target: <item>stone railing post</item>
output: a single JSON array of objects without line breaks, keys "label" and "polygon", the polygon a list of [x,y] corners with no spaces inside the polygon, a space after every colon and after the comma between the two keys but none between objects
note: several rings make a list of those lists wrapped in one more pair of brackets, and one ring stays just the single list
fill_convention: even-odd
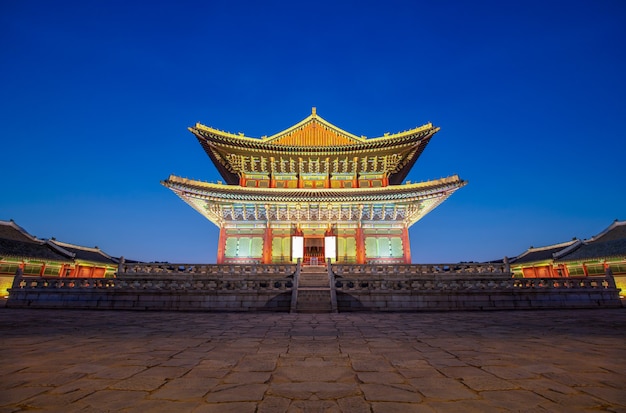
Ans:
[{"label": "stone railing post", "polygon": [[613,274],[612,270],[610,267],[610,265],[606,265],[605,268],[605,276],[608,284],[608,288],[612,289],[616,289],[617,288]]},{"label": "stone railing post", "polygon": [[116,275],[119,276],[119,274],[124,272],[124,270],[125,258],[122,256],[120,256],[117,273]]},{"label": "stone railing post", "polygon": [[331,267],[331,258],[327,258],[327,268],[330,287],[331,309],[331,313],[338,313],[338,309],[336,291],[335,279],[334,274]]},{"label": "stone railing post", "polygon": [[297,308],[298,285],[300,272],[301,270],[301,260],[299,257],[297,260],[296,272],[295,270],[294,277],[292,291],[290,307],[290,313],[295,313]]},{"label": "stone railing post", "polygon": [[13,280],[11,289],[20,289],[21,287],[21,283],[23,276],[23,271],[21,267],[18,267],[15,273],[14,279]]}]

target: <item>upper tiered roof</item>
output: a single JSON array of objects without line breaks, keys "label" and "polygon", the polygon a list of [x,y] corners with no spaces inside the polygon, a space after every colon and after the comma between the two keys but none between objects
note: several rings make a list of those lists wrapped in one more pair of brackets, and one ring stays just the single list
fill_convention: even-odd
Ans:
[{"label": "upper tiered roof", "polygon": [[253,138],[216,129],[199,123],[188,129],[194,134],[228,184],[238,184],[240,176],[250,174],[298,174],[302,173],[351,174],[384,174],[392,185],[401,183],[431,138],[439,129],[430,123],[406,131],[373,138],[360,137],[345,131],[320,117],[313,108],[311,115],[295,125],[269,137]]}]

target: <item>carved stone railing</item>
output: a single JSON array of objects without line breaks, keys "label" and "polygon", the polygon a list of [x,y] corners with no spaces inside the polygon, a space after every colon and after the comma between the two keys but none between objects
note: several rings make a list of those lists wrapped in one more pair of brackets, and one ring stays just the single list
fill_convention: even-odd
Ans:
[{"label": "carved stone railing", "polygon": [[356,291],[445,291],[501,289],[512,289],[513,285],[510,278],[473,278],[469,279],[451,278],[448,279],[424,276],[423,278],[387,277],[373,276],[364,275],[357,277],[345,277],[337,278],[335,282],[336,290],[345,292]]},{"label": "carved stone railing", "polygon": [[470,275],[502,275],[511,276],[505,263],[468,263],[466,264],[362,264],[335,264],[331,267],[335,275],[340,277],[345,276],[375,275],[379,274],[390,275],[417,276],[441,274]]},{"label": "carved stone railing", "polygon": [[291,290],[293,283],[291,278],[278,276],[274,277],[262,277],[252,278],[221,276],[222,277],[207,276],[188,279],[142,276],[144,277],[102,279],[90,278],[56,278],[24,277],[11,290],[39,290],[43,289],[50,290],[64,289],[77,290],[93,290],[97,289],[135,291],[143,290],[160,291],[261,291],[271,291],[282,292]]},{"label": "carved stone railing", "polygon": [[266,265],[256,264],[199,264],[155,263],[123,263],[118,270],[118,278],[125,278],[141,276],[164,276],[168,277],[173,276],[189,275],[194,276],[207,276],[211,275],[220,276],[247,276],[262,277],[266,276],[277,277],[284,277],[293,275],[296,270],[296,264],[270,264]]},{"label": "carved stone railing", "polygon": [[[163,310],[252,311],[256,310],[293,311],[297,302],[297,279],[299,267],[293,264],[276,265],[123,263],[119,267],[117,278],[84,278],[28,277],[16,273],[6,306],[17,308],[83,308]],[[613,276],[574,278],[513,278],[505,264],[352,265],[351,264],[329,265],[329,277],[334,311],[380,310],[385,311],[540,308],[575,308],[622,307]]]},{"label": "carved stone railing", "polygon": [[472,276],[467,273],[448,273],[444,274],[438,273],[425,273],[418,277],[407,277],[406,275],[386,274],[365,274],[336,276],[335,286],[338,291],[347,292],[374,292],[397,291],[418,292],[491,291],[574,290],[610,290],[615,288],[610,277],[588,277],[580,279],[564,278],[527,278],[523,279],[513,278],[505,274],[495,274],[491,276],[485,276],[481,274],[477,276]]},{"label": "carved stone railing", "polygon": [[613,277],[601,276],[591,276],[593,277],[575,278],[518,278],[512,279],[513,287],[517,289],[608,289],[615,288]]}]

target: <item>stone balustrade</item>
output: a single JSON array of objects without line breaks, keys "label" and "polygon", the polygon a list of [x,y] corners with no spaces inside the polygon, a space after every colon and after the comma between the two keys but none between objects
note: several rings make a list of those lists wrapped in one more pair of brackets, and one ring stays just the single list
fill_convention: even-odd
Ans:
[{"label": "stone balustrade", "polygon": [[615,288],[614,280],[610,277],[604,276],[592,276],[594,277],[574,278],[516,278],[511,280],[514,288],[519,289],[601,289],[608,289]]},{"label": "stone balustrade", "polygon": [[452,291],[475,290],[503,290],[518,291],[530,289],[576,289],[599,290],[614,288],[611,284],[611,280],[606,277],[589,277],[577,279],[571,278],[511,278],[506,275],[470,277],[465,274],[448,274],[444,276],[429,274],[424,275],[418,278],[409,278],[399,275],[361,274],[357,276],[342,276],[337,278],[335,282],[336,289],[342,291],[383,291],[387,290],[406,291]]},{"label": "stone balustrade", "polygon": [[501,263],[464,263],[462,264],[362,264],[333,264],[332,268],[335,275],[340,276],[348,275],[352,276],[359,275],[370,275],[383,274],[386,276],[390,275],[419,276],[439,274],[445,274],[468,275],[475,276],[481,274],[488,275],[511,275],[506,265]]},{"label": "stone balustrade", "polygon": [[[269,265],[227,264],[223,265],[151,263],[124,263],[120,264],[117,278],[56,278],[16,276],[9,295],[7,307],[24,308],[83,308],[106,309],[235,311],[289,311],[295,308],[299,267],[293,264]],[[506,264],[470,264],[385,264],[367,265],[337,264],[329,266],[333,311],[358,311],[481,310],[547,308],[593,308],[622,306],[612,276],[576,278],[512,278]]]},{"label": "stone balustrade", "polygon": [[274,265],[258,264],[182,264],[160,263],[123,263],[118,270],[118,278],[126,277],[125,278],[148,275],[158,275],[162,276],[181,275],[204,276],[208,275],[225,276],[234,276],[238,277],[247,275],[252,276],[269,276],[273,277],[288,276],[293,275],[296,269],[296,264],[278,264]]},{"label": "stone balustrade", "polygon": [[13,289],[31,290],[40,289],[70,289],[74,290],[85,289],[96,289],[125,290],[129,291],[138,290],[183,291],[237,291],[242,290],[265,291],[275,291],[279,292],[291,290],[293,283],[292,279],[280,276],[274,277],[261,277],[253,279],[249,278],[223,276],[219,277],[206,276],[202,278],[187,279],[158,277],[144,277],[129,278],[57,278],[23,277],[20,282],[13,286]]}]

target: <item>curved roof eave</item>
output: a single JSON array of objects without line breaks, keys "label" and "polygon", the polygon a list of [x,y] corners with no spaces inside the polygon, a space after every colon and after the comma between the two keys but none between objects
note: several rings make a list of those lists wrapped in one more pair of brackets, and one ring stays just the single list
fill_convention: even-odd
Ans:
[{"label": "curved roof eave", "polygon": [[162,181],[163,185],[176,191],[187,192],[193,196],[210,198],[216,201],[230,202],[234,201],[247,202],[322,202],[398,201],[425,198],[443,195],[447,196],[468,183],[456,175],[437,180],[418,183],[365,189],[359,188],[348,189],[344,188],[338,189],[331,188],[319,189],[296,188],[292,189],[279,189],[273,188],[263,189],[242,187],[234,185],[223,185],[191,180],[171,175],[166,181]]},{"label": "curved roof eave", "polygon": [[[315,121],[333,130],[348,139],[354,141],[354,144],[342,145],[338,145],[335,149],[344,148],[354,150],[365,149],[364,146],[371,146],[376,147],[384,145],[395,144],[397,140],[399,145],[403,141],[412,140],[407,138],[421,139],[432,135],[441,129],[434,126],[430,122],[421,126],[404,131],[372,138],[359,137],[338,127],[318,116],[314,112],[303,120],[292,126],[269,137],[255,138],[249,137],[242,133],[236,134],[214,128],[198,123],[193,127],[187,129],[199,138],[216,141],[210,137],[214,136],[238,145],[259,148],[275,149],[292,151],[296,148],[309,148],[305,146],[301,147],[290,145],[274,145],[272,142],[311,122]],[[209,136],[204,135],[202,132],[209,134]]]}]

